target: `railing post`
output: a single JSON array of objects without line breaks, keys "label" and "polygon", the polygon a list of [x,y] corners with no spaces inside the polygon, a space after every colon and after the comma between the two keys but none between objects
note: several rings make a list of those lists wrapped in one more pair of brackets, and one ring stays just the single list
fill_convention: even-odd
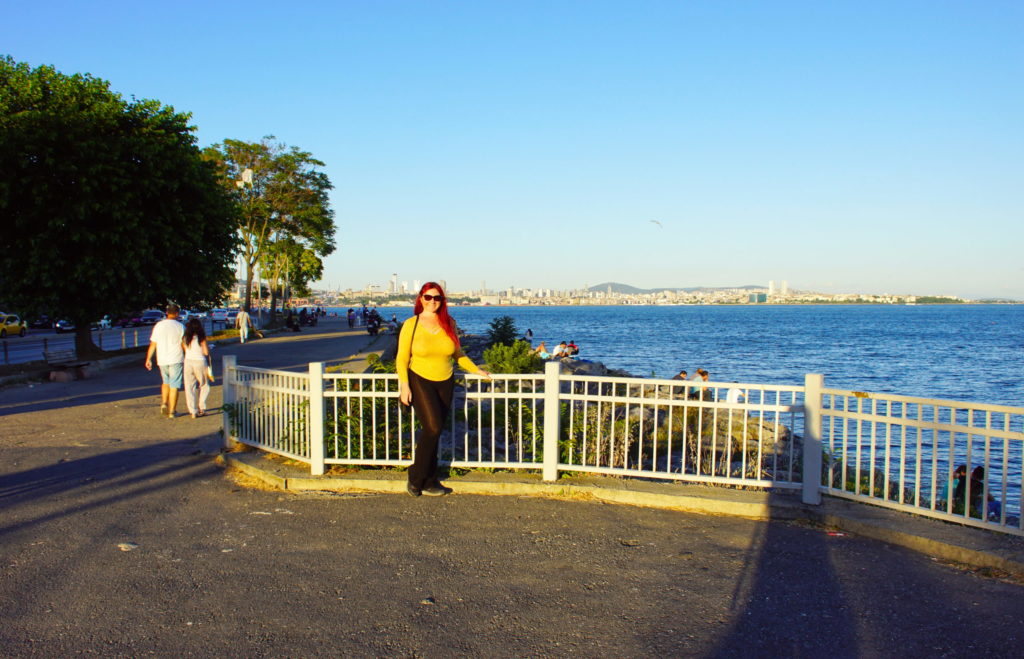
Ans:
[{"label": "railing post", "polygon": [[324,362],[311,362],[309,366],[309,403],[308,436],[311,468],[311,475],[323,475],[325,471],[324,414],[324,386]]},{"label": "railing post", "polygon": [[824,387],[824,377],[820,374],[805,374],[804,406],[804,426],[802,486],[802,499],[805,504],[817,505],[821,504],[822,434],[822,391]]},{"label": "railing post", "polygon": [[558,479],[558,464],[559,456],[558,441],[560,429],[560,361],[550,361],[545,364],[544,397],[543,472],[542,477],[544,481],[553,482]]},{"label": "railing post", "polygon": [[238,358],[234,355],[225,355],[222,360],[222,430],[225,448],[233,448],[234,438],[231,431],[231,420],[229,412],[234,406],[236,402],[235,378],[234,377]]}]

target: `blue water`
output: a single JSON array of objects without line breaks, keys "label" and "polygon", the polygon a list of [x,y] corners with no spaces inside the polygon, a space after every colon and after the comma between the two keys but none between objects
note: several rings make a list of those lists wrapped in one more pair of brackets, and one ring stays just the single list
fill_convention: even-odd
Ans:
[{"label": "blue water", "polygon": [[[946,399],[1024,406],[1024,305],[812,305],[770,306],[455,307],[450,310],[460,326],[470,333],[484,333],[492,319],[503,314],[513,317],[520,330],[533,329],[535,345],[545,339],[550,347],[571,338],[581,347],[581,356],[641,376],[671,377],[681,368],[693,373],[697,367],[709,369],[711,381],[802,385],[805,373],[822,373],[828,387]],[[382,309],[385,318],[396,312],[400,320],[409,316],[412,308]]]}]

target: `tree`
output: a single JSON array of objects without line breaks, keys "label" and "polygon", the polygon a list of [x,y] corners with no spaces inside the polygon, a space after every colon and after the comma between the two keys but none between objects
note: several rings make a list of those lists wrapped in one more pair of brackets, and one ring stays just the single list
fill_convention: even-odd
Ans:
[{"label": "tree", "polygon": [[81,356],[98,353],[90,337],[89,324],[106,312],[117,313],[173,301],[185,306],[215,303],[231,283],[236,241],[235,207],[219,184],[215,169],[201,157],[188,116],[154,100],[125,100],[104,81],[87,74],[63,75],[48,65],[34,68],[7,57],[0,58],[0,212],[5,237],[0,243],[0,288],[7,304],[24,313],[67,317],[77,325],[76,348]]},{"label": "tree", "polygon": [[490,345],[494,345],[498,344],[507,346],[511,346],[517,339],[519,332],[512,317],[506,315],[493,318],[487,331],[488,341]]},{"label": "tree", "polygon": [[[251,305],[251,291],[255,268],[258,263],[274,265],[282,253],[291,253],[286,249],[265,258],[272,245],[286,239],[297,242],[321,257],[332,253],[335,247],[333,213],[329,206],[328,191],[333,187],[328,177],[317,168],[325,164],[304,151],[275,142],[272,135],[257,143],[227,139],[206,149],[204,154],[220,171],[222,185],[233,194],[240,209],[237,229],[242,245],[241,249],[246,268],[246,309]],[[271,285],[272,297],[276,287]]]}]

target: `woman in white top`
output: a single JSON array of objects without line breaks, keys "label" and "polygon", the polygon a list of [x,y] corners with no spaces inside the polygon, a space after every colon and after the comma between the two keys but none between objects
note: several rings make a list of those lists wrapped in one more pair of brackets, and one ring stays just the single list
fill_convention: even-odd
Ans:
[{"label": "woman in white top", "polygon": [[[206,404],[210,391],[210,385],[207,379],[207,360],[209,356],[209,351],[206,334],[199,318],[191,318],[186,325],[182,345],[185,352],[184,363],[184,382],[186,403],[192,418],[204,416]],[[198,405],[197,402],[197,388],[198,390]]]}]

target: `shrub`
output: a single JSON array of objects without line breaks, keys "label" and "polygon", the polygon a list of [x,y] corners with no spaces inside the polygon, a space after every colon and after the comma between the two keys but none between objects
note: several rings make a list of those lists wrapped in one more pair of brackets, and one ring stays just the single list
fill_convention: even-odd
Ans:
[{"label": "shrub", "polygon": [[525,341],[517,340],[508,345],[496,343],[484,351],[483,356],[487,370],[493,373],[504,373],[517,374],[536,373],[542,371],[542,360],[532,352],[530,345]]},{"label": "shrub", "polygon": [[496,345],[512,346],[516,341],[519,334],[518,330],[512,317],[506,315],[497,317],[493,319],[487,332],[489,344]]}]

